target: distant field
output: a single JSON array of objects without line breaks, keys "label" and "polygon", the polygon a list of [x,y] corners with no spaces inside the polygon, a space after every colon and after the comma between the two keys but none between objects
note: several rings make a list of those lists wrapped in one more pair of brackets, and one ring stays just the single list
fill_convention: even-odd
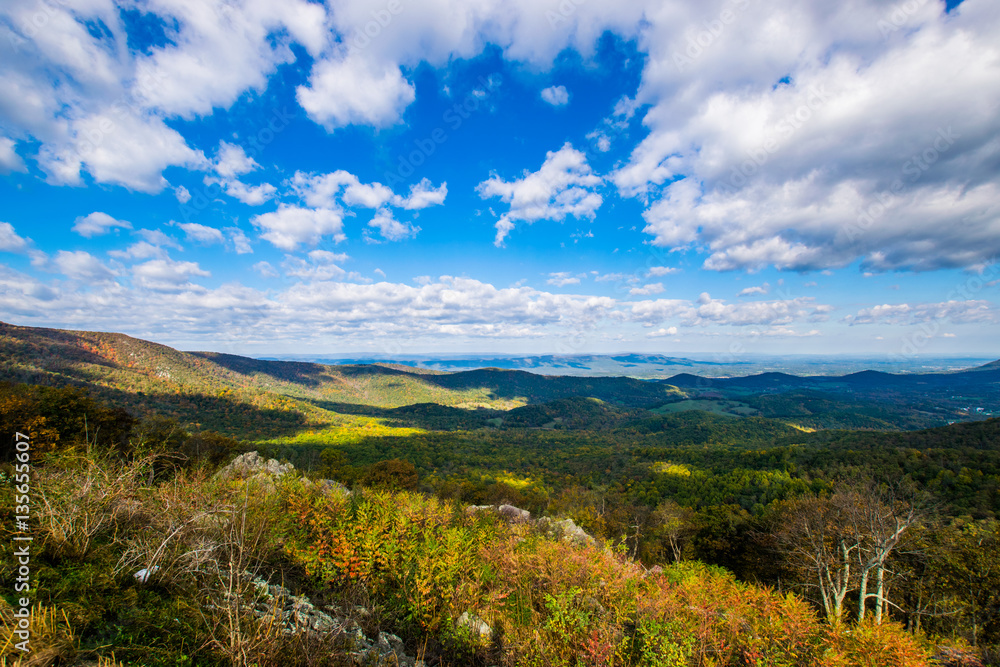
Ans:
[{"label": "distant field", "polygon": [[695,399],[690,399],[677,402],[668,403],[652,410],[655,414],[669,414],[697,410],[705,411],[722,416],[742,417],[759,415],[759,411],[745,403],[729,400]]}]

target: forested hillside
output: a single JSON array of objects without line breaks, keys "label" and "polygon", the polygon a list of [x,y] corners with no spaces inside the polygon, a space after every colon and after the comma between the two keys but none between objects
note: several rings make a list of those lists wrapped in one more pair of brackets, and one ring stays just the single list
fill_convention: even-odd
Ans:
[{"label": "forested hillside", "polygon": [[[949,380],[886,380],[883,402],[865,399],[882,375],[820,379],[773,374],[709,385],[682,376],[666,383],[619,378],[555,378],[491,369],[450,374],[383,367],[271,362],[207,353],[186,353],[119,335],[1,327],[0,430],[5,476],[12,478],[15,433],[30,437],[47,518],[38,524],[42,574],[32,595],[51,610],[64,609],[79,652],[113,645],[135,665],[150,650],[160,664],[230,664],[232,643],[220,635],[219,604],[199,597],[180,574],[148,588],[131,583],[125,563],[151,564],[168,554],[179,573],[201,540],[224,540],[196,509],[202,502],[232,516],[241,489],[210,481],[215,469],[251,449],[295,467],[298,482],[278,477],[267,483],[255,565],[321,602],[376,610],[365,632],[397,631],[410,649],[442,664],[717,664],[926,664],[927,655],[952,656],[955,664],[995,664],[1000,634],[1000,419],[987,417],[996,383],[989,369],[952,374],[982,408],[947,426],[901,430],[962,415],[927,405],[927,387],[947,387]],[[507,505],[532,513],[528,523],[470,519],[465,508]],[[113,604],[88,613],[84,600],[121,594],[146,611],[124,616]],[[189,648],[176,645],[162,623],[193,611],[202,619],[177,632]],[[484,643],[475,637],[467,611],[501,634]],[[101,486],[126,489],[85,502],[73,492]],[[309,491],[303,475],[345,495],[332,498]],[[572,525],[575,544],[541,526]],[[154,533],[135,532],[146,516],[161,516]],[[705,599],[704,616],[689,613],[695,599]],[[556,561],[578,564],[562,573],[551,569]],[[725,617],[737,598],[749,605]]]}]

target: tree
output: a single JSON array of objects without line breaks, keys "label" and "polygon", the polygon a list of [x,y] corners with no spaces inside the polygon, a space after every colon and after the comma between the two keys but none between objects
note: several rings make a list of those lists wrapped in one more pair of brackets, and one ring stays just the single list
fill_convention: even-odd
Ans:
[{"label": "tree", "polygon": [[826,617],[832,621],[839,621],[842,616],[845,598],[854,586],[856,579],[852,566],[859,542],[854,519],[857,499],[853,493],[839,492],[825,498],[805,497],[786,502],[778,517],[779,527],[775,534],[776,543],[783,553],[790,569],[801,579],[804,586],[817,589]]},{"label": "tree", "polygon": [[[887,582],[887,560],[905,533],[919,518],[918,506],[912,497],[906,501],[897,487],[878,486],[871,482],[852,481],[842,484],[838,490],[827,498],[803,498],[786,502],[775,537],[791,569],[799,575],[804,585],[817,588],[827,617],[836,620],[841,619],[845,597],[854,590],[858,591],[857,621],[864,620],[869,600],[875,598],[876,622],[880,623],[888,603]],[[875,591],[868,590],[874,579]]]},{"label": "tree", "polygon": [[650,516],[649,521],[651,525],[650,538],[657,546],[652,549],[654,557],[661,555],[654,552],[665,552],[675,563],[679,563],[686,557],[690,557],[691,547],[691,539],[695,532],[694,520],[696,515],[692,509],[681,506],[673,500],[667,500],[658,504]]},{"label": "tree", "polygon": [[[875,615],[877,623],[881,623],[884,610],[888,604],[886,585],[887,559],[902,538],[906,530],[918,520],[918,508],[912,497],[904,500],[897,487],[889,486],[878,487],[870,483],[855,490],[854,523],[858,539],[856,554],[860,568],[858,622],[864,620],[868,600],[874,597],[876,601]],[[873,574],[876,588],[875,593],[869,593],[868,587]]]},{"label": "tree", "polygon": [[415,467],[411,462],[401,459],[392,459],[373,464],[364,478],[363,483],[368,486],[373,486],[399,490],[413,490],[417,488],[419,478]]}]

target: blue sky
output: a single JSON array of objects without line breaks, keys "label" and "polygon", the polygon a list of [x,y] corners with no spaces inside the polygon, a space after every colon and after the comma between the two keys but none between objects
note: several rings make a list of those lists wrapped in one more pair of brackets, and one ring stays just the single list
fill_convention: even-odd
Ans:
[{"label": "blue sky", "polygon": [[184,0],[13,0],[0,7],[0,320],[23,325],[118,331],[180,347],[251,354],[479,352],[552,353],[643,351],[677,354],[783,353],[918,356],[951,354],[997,356],[1000,280],[1000,7],[988,0],[821,3],[780,1],[414,0],[307,2]]}]

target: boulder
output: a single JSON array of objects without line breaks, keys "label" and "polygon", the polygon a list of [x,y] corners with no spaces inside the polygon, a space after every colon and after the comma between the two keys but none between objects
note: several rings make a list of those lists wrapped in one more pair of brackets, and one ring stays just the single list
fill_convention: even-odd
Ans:
[{"label": "boulder", "polygon": [[576,524],[573,520],[569,518],[557,521],[548,517],[543,517],[536,522],[536,527],[544,533],[578,545],[597,546],[597,541]]},{"label": "boulder", "polygon": [[466,507],[465,511],[467,515],[473,515],[479,512],[495,512],[509,523],[526,523],[530,521],[531,517],[531,513],[527,511],[508,504],[498,505],[473,505]]},{"label": "boulder", "polygon": [[473,636],[477,636],[488,641],[492,636],[492,629],[486,622],[473,613],[466,611],[458,619],[457,624],[459,628],[467,628]]},{"label": "boulder", "polygon": [[274,459],[263,459],[256,450],[242,454],[217,472],[215,476],[220,479],[253,479],[258,482],[265,478],[279,477],[295,470],[294,466],[290,463],[282,464]]}]

